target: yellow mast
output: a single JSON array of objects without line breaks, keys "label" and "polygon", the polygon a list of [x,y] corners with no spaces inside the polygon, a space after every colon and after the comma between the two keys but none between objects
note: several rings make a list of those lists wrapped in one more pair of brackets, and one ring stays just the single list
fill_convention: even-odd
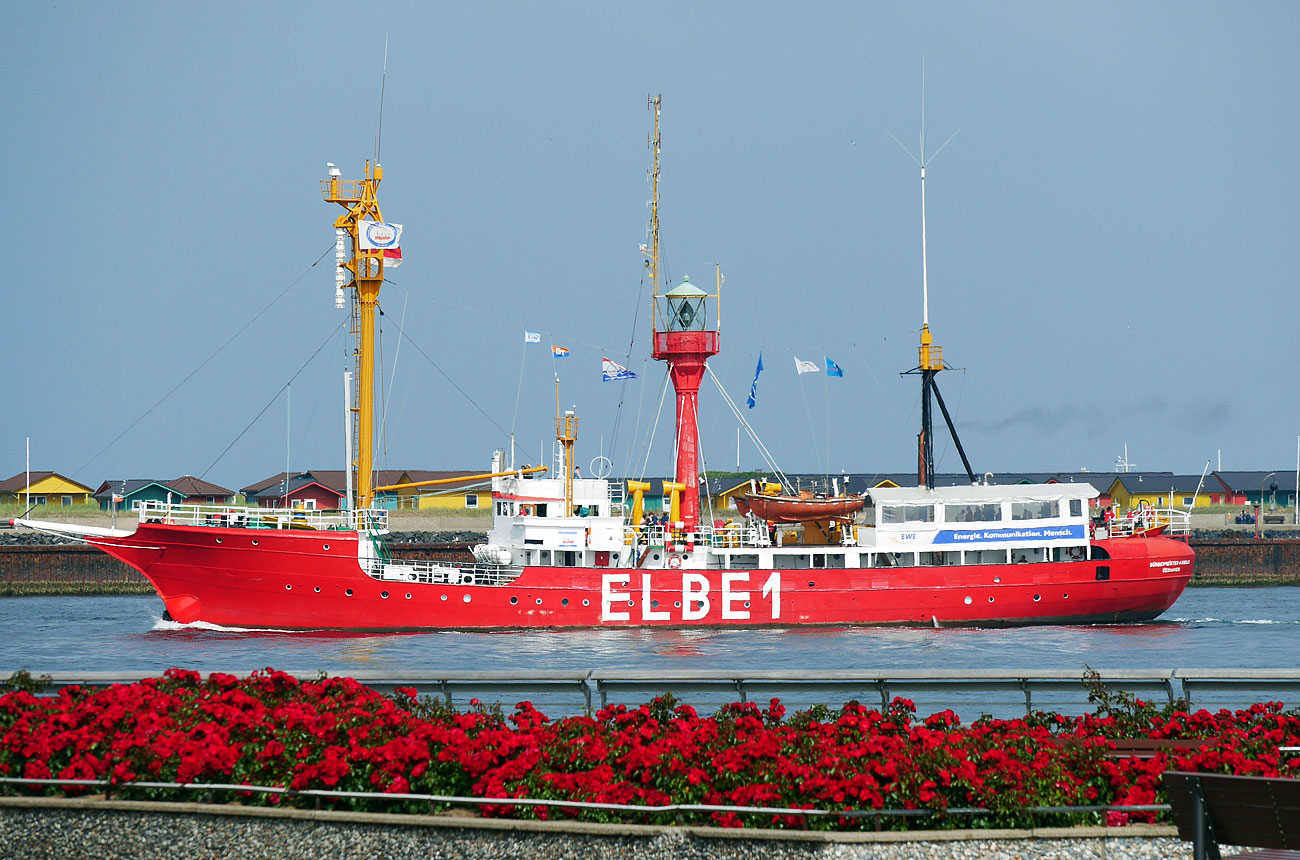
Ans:
[{"label": "yellow mast", "polygon": [[355,340],[356,388],[352,410],[356,429],[357,448],[355,461],[357,508],[368,508],[372,500],[374,412],[374,334],[375,312],[384,276],[383,252],[379,250],[362,250],[359,239],[360,221],[384,221],[377,200],[377,189],[383,177],[382,166],[366,161],[364,180],[342,180],[332,164],[330,178],[321,182],[325,201],[337,203],[347,210],[334,223],[339,242],[345,234],[351,238],[351,259],[343,260],[339,254],[338,266],[351,276],[351,281],[339,286],[353,289],[351,320]]},{"label": "yellow mast", "polygon": [[651,311],[652,331],[658,332],[657,318],[659,303],[660,267],[660,252],[659,193],[661,140],[659,126],[662,95],[648,97],[648,107],[654,111],[653,133],[648,143],[653,153],[653,165],[650,177],[652,188],[650,225],[648,229],[650,242],[649,247],[642,245],[642,251],[646,258],[645,264],[649,274],[652,307]]}]

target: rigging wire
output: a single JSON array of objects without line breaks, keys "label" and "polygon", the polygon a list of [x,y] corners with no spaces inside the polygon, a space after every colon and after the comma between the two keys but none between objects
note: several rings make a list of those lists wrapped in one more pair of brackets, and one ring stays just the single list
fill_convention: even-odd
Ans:
[{"label": "rigging wire", "polygon": [[204,478],[230,450],[277,400],[281,392],[286,391],[292,383],[318,355],[348,320],[344,319],[338,323],[316,349],[285,383],[277,390],[273,396],[207,468],[199,476],[200,480]]},{"label": "rigging wire", "polygon": [[706,364],[706,371],[717,387],[722,397],[723,401],[732,412],[756,447],[768,468],[778,477],[783,487],[793,490],[794,486],[777,464],[774,456],[762,441],[736,404],[727,393],[720,380]]},{"label": "rigging wire", "polygon": [[221,353],[236,339],[259,319],[294,287],[299,283],[329,254],[335,249],[332,242],[329,247],[296,278],[220,346],[178,382],[151,406],[77,469],[74,474],[82,472],[175,393],[180,388]]},{"label": "rigging wire", "polygon": [[[388,446],[386,432],[387,419],[392,395],[395,389],[396,372],[400,355],[402,339],[399,337],[394,356],[394,363],[386,391],[382,397],[382,411],[380,435],[383,442],[385,465],[388,466]],[[401,320],[403,327],[409,302],[409,289],[404,300]],[[382,340],[381,342],[381,367],[382,365]]]},{"label": "rigging wire", "polygon": [[[622,386],[618,403],[615,410],[615,416],[611,433],[610,447],[611,451],[615,450],[621,423],[622,411],[626,397],[626,386]],[[636,339],[637,325],[639,321],[639,313],[641,302],[639,298],[634,303],[634,315],[627,350],[624,356],[624,366],[630,366],[632,353]],[[645,280],[643,275],[637,292],[638,296],[644,290]]]},{"label": "rigging wire", "polygon": [[658,405],[654,420],[650,425],[647,435],[647,441],[645,449],[645,455],[639,475],[637,480],[643,480],[648,467],[648,462],[650,458],[666,392],[668,387],[669,377],[666,367]]},{"label": "rigging wire", "polygon": [[809,423],[810,431],[810,435],[814,448],[816,462],[820,463],[821,459],[814,426],[804,384],[802,378],[803,374],[801,372],[798,376],[798,383],[801,393]]},{"label": "rigging wire", "polygon": [[494,427],[508,440],[511,435],[499,424],[435,361],[429,355],[403,328],[399,327],[399,334],[408,341],[417,352],[471,405]]}]

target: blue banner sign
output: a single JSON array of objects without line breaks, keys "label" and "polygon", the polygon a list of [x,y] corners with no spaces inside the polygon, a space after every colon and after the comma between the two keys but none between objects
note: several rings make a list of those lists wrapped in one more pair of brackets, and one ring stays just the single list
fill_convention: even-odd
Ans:
[{"label": "blue banner sign", "polygon": [[1071,525],[969,530],[958,531],[945,529],[938,531],[934,540],[934,544],[944,544],[1049,540],[1082,540],[1086,537],[1085,524]]}]

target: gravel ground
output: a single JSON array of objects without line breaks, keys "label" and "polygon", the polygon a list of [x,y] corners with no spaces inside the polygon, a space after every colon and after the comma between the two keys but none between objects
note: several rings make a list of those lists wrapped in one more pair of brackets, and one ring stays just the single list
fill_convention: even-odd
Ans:
[{"label": "gravel ground", "polygon": [[88,801],[0,798],[0,860],[76,860],[80,858],[125,857],[164,860],[206,860],[236,856],[248,860],[285,860],[301,858],[381,857],[387,860],[435,860],[439,858],[517,858],[524,860],[634,858],[649,860],[747,860],[756,856],[778,860],[841,858],[852,860],[1152,860],[1191,858],[1191,846],[1169,836],[1170,828],[1128,828],[1130,835],[1119,837],[1114,829],[1090,828],[1073,831],[1067,839],[1061,830],[1025,831],[955,831],[925,841],[925,834],[805,834],[801,840],[778,831],[734,831],[603,825],[570,825],[492,820],[419,819],[412,824],[410,817],[351,813],[323,813],[218,807],[204,811],[188,804],[128,804]]}]

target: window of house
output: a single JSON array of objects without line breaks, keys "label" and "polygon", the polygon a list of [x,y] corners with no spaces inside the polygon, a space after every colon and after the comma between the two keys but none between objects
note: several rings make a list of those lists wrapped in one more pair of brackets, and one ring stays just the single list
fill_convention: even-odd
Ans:
[{"label": "window of house", "polygon": [[132,510],[137,511],[141,508],[142,500],[138,499],[132,500]]},{"label": "window of house", "polygon": [[73,497],[70,495],[63,495],[61,498],[61,506],[72,506],[73,502]]},{"label": "window of house", "polygon": [[1194,501],[1194,497],[1189,497],[1183,496],[1183,507],[1191,507]]},{"label": "window of house", "polygon": [[43,506],[47,504],[47,500],[45,496],[32,496],[31,498],[33,504]]},{"label": "window of house", "polygon": [[465,494],[465,506],[467,509],[478,508],[478,494]]}]

